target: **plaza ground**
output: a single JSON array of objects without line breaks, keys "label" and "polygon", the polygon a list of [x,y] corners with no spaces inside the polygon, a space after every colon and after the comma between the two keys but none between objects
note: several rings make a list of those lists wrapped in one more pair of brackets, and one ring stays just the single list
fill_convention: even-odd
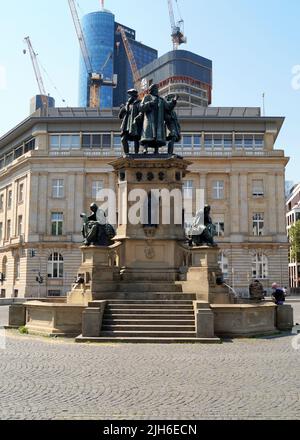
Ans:
[{"label": "plaza ground", "polygon": [[[300,419],[300,350],[295,350],[292,345],[294,335],[267,338],[230,340],[217,345],[189,344],[185,345],[127,344],[86,345],[76,344],[71,341],[23,336],[10,331],[6,333],[6,349],[0,349],[0,419],[7,419],[250,419]],[[0,326],[7,323],[8,307],[1,306],[0,311]],[[294,303],[295,322],[300,323],[300,301]]]}]

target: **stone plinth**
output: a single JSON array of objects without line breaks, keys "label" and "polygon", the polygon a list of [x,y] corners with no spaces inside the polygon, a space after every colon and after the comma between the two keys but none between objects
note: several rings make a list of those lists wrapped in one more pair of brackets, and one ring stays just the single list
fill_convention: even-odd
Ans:
[{"label": "stone plinth", "polygon": [[116,285],[120,278],[119,259],[119,253],[121,244],[117,242],[113,245],[109,246],[81,246],[82,258],[82,262],[77,274],[84,279],[84,283],[73,286],[72,291],[68,294],[67,303],[70,304],[88,305],[89,302],[101,297],[101,292],[106,292],[115,291]]},{"label": "stone plinth", "polygon": [[257,305],[243,304],[234,304],[228,305],[212,304],[211,308],[214,314],[214,326],[216,336],[235,337],[242,337],[266,334],[271,334],[276,332],[276,305],[267,303],[262,303]]},{"label": "stone plinth", "polygon": [[222,279],[222,272],[218,262],[218,258],[220,250],[218,246],[212,247],[209,246],[189,247],[182,245],[178,247],[186,254],[186,263],[188,268],[185,281],[181,283],[184,292],[189,293],[195,293],[198,300],[206,301],[211,304],[230,304],[234,302],[234,299],[232,294],[226,286],[218,284],[218,280]]},{"label": "stone plinth", "polygon": [[214,321],[214,314],[209,304],[203,301],[195,301],[194,304],[196,324],[196,330],[197,338],[215,338]]},{"label": "stone plinth", "polygon": [[[123,247],[120,260],[122,280],[127,282],[136,281],[150,281],[173,282],[177,280],[181,263],[177,250],[177,242],[185,240],[184,229],[182,225],[182,209],[177,197],[182,201],[182,191],[183,181],[189,162],[175,156],[162,155],[145,157],[139,156],[117,159],[111,163],[118,177],[119,222],[116,239],[123,243]],[[139,214],[138,224],[132,222],[132,214],[135,210]],[[136,209],[139,202],[140,210]],[[178,207],[177,214],[174,213]]]},{"label": "stone plinth", "polygon": [[71,336],[76,336],[81,333],[82,323],[82,313],[85,308],[84,306],[72,305],[53,303],[43,303],[38,301],[34,301],[29,303],[25,303],[27,314],[26,327],[29,333],[46,335]]},{"label": "stone plinth", "polygon": [[82,337],[98,337],[101,333],[102,323],[104,311],[106,305],[106,301],[95,301],[90,303],[88,307],[84,310],[82,318]]},{"label": "stone plinth", "polygon": [[276,315],[276,325],[279,330],[284,331],[291,331],[294,325],[293,309],[291,305],[286,304],[277,306]]},{"label": "stone plinth", "polygon": [[26,321],[26,309],[24,304],[11,304],[9,307],[9,324],[8,322],[9,327],[13,327],[18,328],[25,325]]}]

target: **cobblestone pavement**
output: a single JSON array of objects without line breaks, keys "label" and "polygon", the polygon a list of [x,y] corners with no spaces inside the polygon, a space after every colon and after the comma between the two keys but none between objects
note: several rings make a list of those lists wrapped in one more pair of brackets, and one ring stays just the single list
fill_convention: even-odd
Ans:
[{"label": "cobblestone pavement", "polygon": [[[0,350],[0,419],[195,419],[246,419],[251,418],[300,419],[300,351],[292,348],[292,336],[229,341],[219,345],[190,345],[131,344],[81,345],[65,340],[20,336],[13,332],[8,332],[6,350]],[[5,307],[0,309],[0,324],[5,318]],[[298,321],[300,308],[299,303],[296,314]]]}]

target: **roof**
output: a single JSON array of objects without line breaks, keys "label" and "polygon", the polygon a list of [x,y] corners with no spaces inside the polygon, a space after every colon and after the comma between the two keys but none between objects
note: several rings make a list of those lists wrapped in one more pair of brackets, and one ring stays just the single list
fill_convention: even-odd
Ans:
[{"label": "roof", "polygon": [[[0,138],[0,148],[20,135],[26,130],[28,130],[37,123],[50,122],[72,119],[72,121],[81,120],[85,120],[96,121],[100,118],[114,121],[118,118],[119,108],[115,108],[106,110],[101,110],[97,108],[64,107],[58,108],[49,108],[47,115],[43,114],[41,110],[37,111],[18,124]],[[179,108],[177,112],[179,119],[185,120],[200,119],[212,121],[220,121],[241,120],[254,122],[275,123],[277,132],[275,136],[276,140],[284,121],[284,117],[269,117],[261,116],[261,112],[259,107],[194,107],[192,108]]]}]

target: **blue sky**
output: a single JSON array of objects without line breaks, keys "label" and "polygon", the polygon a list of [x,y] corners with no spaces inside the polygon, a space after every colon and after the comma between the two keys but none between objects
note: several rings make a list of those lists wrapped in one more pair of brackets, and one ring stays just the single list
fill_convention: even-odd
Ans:
[{"label": "blue sky", "polygon": [[[287,117],[276,145],[277,149],[282,147],[291,159],[285,176],[289,180],[300,181],[300,156],[299,151],[300,135],[300,76],[295,82],[299,87],[292,87],[292,69],[300,63],[300,0],[178,0],[184,20],[188,43],[185,48],[213,60],[214,77],[213,106],[262,106],[262,92],[265,92],[266,114]],[[37,0],[15,1],[0,0],[1,9],[0,24],[0,136],[29,115],[29,100],[38,91],[29,57],[23,54],[23,38],[29,35],[43,65],[69,106],[76,106],[78,96],[78,45],[67,0]],[[115,13],[116,20],[137,30],[137,39],[157,49],[162,54],[172,49],[167,0],[105,0],[105,7]],[[78,0],[80,14],[99,9],[99,0]],[[44,73],[43,75],[47,91],[55,97],[57,105],[62,105],[62,100]]]}]

